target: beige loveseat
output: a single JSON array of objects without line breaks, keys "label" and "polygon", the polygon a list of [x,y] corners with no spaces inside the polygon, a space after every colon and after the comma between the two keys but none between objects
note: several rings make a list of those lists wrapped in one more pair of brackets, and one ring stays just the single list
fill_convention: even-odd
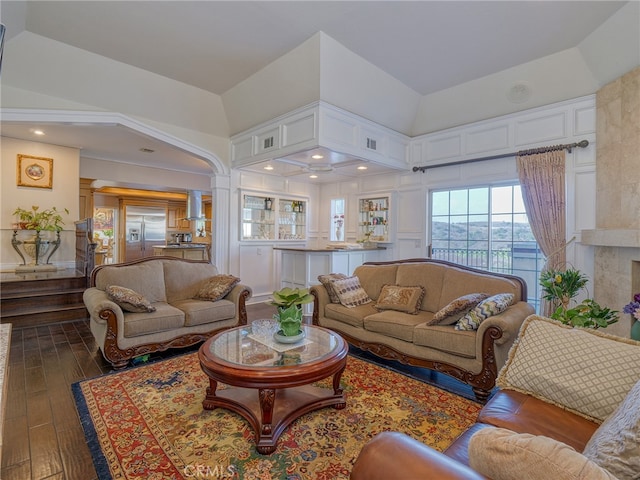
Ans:
[{"label": "beige loveseat", "polygon": [[[125,367],[130,359],[153,352],[165,350],[169,348],[190,346],[205,340],[218,331],[247,323],[246,302],[251,296],[251,288],[237,283],[222,299],[215,301],[203,300],[194,298],[207,281],[218,274],[217,267],[207,262],[159,256],[146,258],[126,263],[96,266],[91,275],[90,286],[84,293],[83,299],[90,316],[90,328],[103,355],[115,368]],[[124,311],[106,292],[108,286],[116,286],[130,289],[143,296],[156,311],[150,312],[138,312]]]},{"label": "beige loveseat", "polygon": [[[497,373],[506,360],[507,355],[525,318],[535,311],[527,301],[526,283],[519,277],[474,269],[443,261],[428,259],[412,259],[391,262],[368,262],[356,268],[354,272],[372,302],[352,308],[331,301],[329,293],[324,285],[313,286],[310,290],[315,297],[313,316],[313,323],[340,333],[350,344],[381,357],[442,372],[469,384],[479,401],[486,401],[495,384]],[[494,294],[509,293],[514,295],[514,303],[504,311],[483,321],[476,331],[455,330],[454,325],[429,325],[435,314],[457,298],[474,293]],[[376,310],[376,302],[384,285],[423,286],[425,293],[417,315],[393,310]]]}]

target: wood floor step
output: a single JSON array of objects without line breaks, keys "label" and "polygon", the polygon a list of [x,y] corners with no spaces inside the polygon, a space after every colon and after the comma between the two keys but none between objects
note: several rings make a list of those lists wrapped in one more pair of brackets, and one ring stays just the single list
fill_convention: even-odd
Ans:
[{"label": "wood floor step", "polygon": [[4,290],[1,291],[1,300],[28,298],[37,298],[50,296],[73,295],[78,295],[82,296],[86,288],[74,288],[72,289],[60,289],[52,290],[32,291],[24,289],[17,291],[13,291],[7,292]]},{"label": "wood floor step", "polygon": [[0,317],[2,323],[11,323],[14,328],[38,326],[52,324],[74,320],[79,320],[88,318],[88,313],[83,304],[76,304],[60,308],[52,309],[50,306],[45,309],[33,309],[29,311],[23,311],[19,313],[6,315],[3,313]]}]

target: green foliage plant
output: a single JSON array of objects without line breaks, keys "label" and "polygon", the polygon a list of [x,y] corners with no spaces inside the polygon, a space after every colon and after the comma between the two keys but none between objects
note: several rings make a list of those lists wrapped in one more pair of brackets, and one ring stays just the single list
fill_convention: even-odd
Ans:
[{"label": "green foliage plant", "polygon": [[574,269],[563,270],[546,270],[541,273],[539,281],[543,291],[543,298],[551,303],[555,309],[550,317],[568,325],[594,329],[605,327],[618,321],[618,312],[601,306],[592,299],[586,299],[570,308],[571,303],[586,286],[588,278],[578,270]]},{"label": "green foliage plant", "polygon": [[273,292],[273,300],[269,303],[277,307],[278,313],[273,317],[278,321],[282,331],[285,336],[295,336],[300,332],[303,316],[302,305],[314,302],[314,298],[307,289],[285,287],[280,290]]},{"label": "green foliage plant", "polygon": [[280,308],[287,308],[293,306],[300,306],[304,304],[312,303],[314,301],[314,297],[310,294],[308,289],[303,289],[297,288],[293,289],[289,287],[285,287],[280,290],[273,292],[273,299],[270,304]]},{"label": "green foliage plant", "polygon": [[[33,205],[30,210],[24,209],[19,207],[14,210],[13,215],[19,219],[19,223],[22,224],[24,229],[38,231],[51,231],[60,232],[63,228],[64,222],[61,212],[55,207],[48,209],[40,210],[38,205]],[[63,208],[64,212],[68,215],[70,210]]]}]

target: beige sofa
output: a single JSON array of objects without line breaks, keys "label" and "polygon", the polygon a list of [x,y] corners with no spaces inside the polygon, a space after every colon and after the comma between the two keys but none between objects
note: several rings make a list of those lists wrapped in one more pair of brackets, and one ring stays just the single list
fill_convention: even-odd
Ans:
[{"label": "beige sofa", "polygon": [[[526,302],[527,294],[526,283],[518,277],[479,270],[443,261],[428,259],[412,259],[390,262],[367,262],[353,271],[372,302],[352,308],[331,302],[329,293],[324,285],[313,286],[310,290],[315,297],[313,316],[313,323],[340,333],[352,345],[386,359],[391,359],[407,364],[425,367],[454,377],[470,385],[479,401],[485,402],[494,386],[497,373],[506,360],[508,352],[516,337],[522,323],[535,309]],[[490,295],[509,293],[514,294],[514,303],[501,313],[483,320],[477,331],[455,330],[453,325],[427,325],[438,311],[457,298],[470,293],[484,293]],[[423,286],[426,291],[417,315],[392,310],[378,311],[375,306],[383,285]]]},{"label": "beige sofa", "polygon": [[[131,358],[170,348],[190,346],[205,340],[218,331],[247,323],[246,302],[251,296],[251,288],[237,283],[225,297],[216,301],[194,299],[207,280],[218,274],[217,267],[207,262],[159,256],[146,258],[126,263],[96,266],[91,275],[90,286],[84,293],[83,299],[90,316],[90,328],[103,355],[115,368],[125,367]],[[156,310],[152,312],[135,312],[125,311],[111,299],[105,290],[110,286],[116,286],[128,288],[144,296]]]}]

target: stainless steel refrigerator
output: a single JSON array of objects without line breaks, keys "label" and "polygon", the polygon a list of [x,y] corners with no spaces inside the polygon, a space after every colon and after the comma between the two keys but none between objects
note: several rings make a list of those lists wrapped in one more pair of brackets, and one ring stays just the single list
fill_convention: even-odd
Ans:
[{"label": "stainless steel refrigerator", "polygon": [[130,206],[126,206],[125,219],[126,224],[125,229],[126,238],[125,247],[125,261],[129,261],[154,255],[153,246],[164,246],[166,243],[166,209],[162,207]]}]

